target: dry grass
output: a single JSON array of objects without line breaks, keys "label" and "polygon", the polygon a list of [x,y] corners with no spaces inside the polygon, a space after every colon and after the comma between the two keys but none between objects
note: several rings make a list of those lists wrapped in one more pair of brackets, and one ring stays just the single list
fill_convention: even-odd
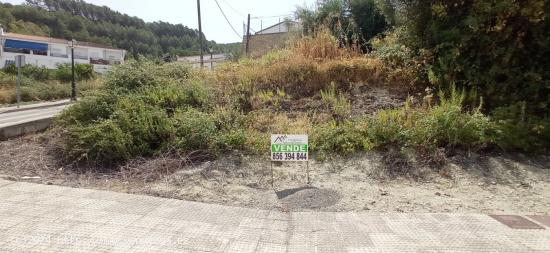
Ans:
[{"label": "dry grass", "polygon": [[322,61],[338,59],[345,59],[350,58],[357,57],[361,54],[356,50],[345,48],[340,47],[337,40],[330,33],[328,29],[317,32],[313,37],[306,37],[301,39],[296,42],[292,50],[295,55],[299,55],[306,58]]},{"label": "dry grass", "polygon": [[305,57],[297,51],[307,49],[302,49],[269,54],[259,60],[248,60],[238,63],[227,64],[216,70],[214,74],[218,84],[225,88],[234,86],[244,83],[252,83],[255,90],[271,90],[284,89],[286,93],[294,97],[311,96],[329,87],[334,83],[341,89],[347,90],[357,83],[367,84],[371,86],[384,85],[386,80],[386,67],[379,59],[345,53],[344,48],[335,53],[326,48],[318,49],[318,55],[330,54],[336,58],[331,58],[320,61],[314,58]]}]

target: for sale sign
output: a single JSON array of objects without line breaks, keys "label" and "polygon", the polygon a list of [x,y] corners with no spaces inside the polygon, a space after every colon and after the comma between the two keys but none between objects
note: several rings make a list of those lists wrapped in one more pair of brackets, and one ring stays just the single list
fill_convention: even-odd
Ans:
[{"label": "for sale sign", "polygon": [[308,135],[290,135],[278,134],[271,136],[271,161],[308,161],[309,156],[308,155]]}]

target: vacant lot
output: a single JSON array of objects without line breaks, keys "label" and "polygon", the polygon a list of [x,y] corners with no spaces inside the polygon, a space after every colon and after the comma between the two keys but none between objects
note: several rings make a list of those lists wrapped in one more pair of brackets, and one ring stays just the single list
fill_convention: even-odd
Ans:
[{"label": "vacant lot", "polygon": [[[306,184],[305,164],[274,164],[273,168],[275,181],[272,189],[270,163],[266,157],[256,156],[245,156],[238,153],[231,153],[214,160],[193,163],[171,156],[134,160],[112,172],[105,172],[105,168],[83,168],[61,165],[57,162],[50,141],[52,137],[44,133],[0,142],[0,176],[5,179],[134,193],[212,203],[269,209],[296,210],[399,212],[471,212],[494,213],[527,213],[548,214],[550,207],[550,157],[546,156],[527,157],[520,155],[460,153],[448,157],[444,168],[436,172],[416,161],[387,152],[371,152],[358,154],[351,158],[322,162],[310,161],[311,185]],[[392,175],[392,171],[398,173],[405,167],[411,172],[403,176]]]}]

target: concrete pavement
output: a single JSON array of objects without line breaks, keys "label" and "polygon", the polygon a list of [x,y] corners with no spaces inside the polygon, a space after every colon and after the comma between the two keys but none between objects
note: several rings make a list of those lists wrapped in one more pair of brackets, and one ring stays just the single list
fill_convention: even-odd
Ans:
[{"label": "concrete pavement", "polygon": [[69,106],[67,103],[58,105],[43,107],[38,107],[28,108],[24,110],[10,111],[0,113],[0,139],[4,139],[32,132],[43,130],[49,126],[53,117]]},{"label": "concrete pavement", "polygon": [[0,252],[538,252],[550,252],[550,217],[517,217],[528,221],[530,229],[514,229],[487,215],[479,214],[405,214],[335,213],[313,212],[282,212],[274,210],[261,210],[233,207],[86,189],[80,189],[0,180]]},{"label": "concrete pavement", "polygon": [[70,104],[72,100],[68,99],[63,99],[65,100],[52,101],[33,103],[21,105],[19,107],[16,105],[12,105],[6,106],[4,107],[0,106],[0,114],[3,113],[22,111],[26,110],[42,108],[58,106]]}]

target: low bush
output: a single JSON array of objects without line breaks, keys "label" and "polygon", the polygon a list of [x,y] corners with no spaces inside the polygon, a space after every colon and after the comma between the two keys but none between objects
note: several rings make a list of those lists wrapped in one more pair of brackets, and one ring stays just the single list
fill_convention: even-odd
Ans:
[{"label": "low bush", "polygon": [[351,105],[349,101],[342,93],[337,93],[334,83],[329,89],[321,91],[321,98],[323,102],[328,108],[332,113],[334,120],[341,121],[350,116],[351,112]]},{"label": "low bush", "polygon": [[550,149],[550,119],[537,117],[529,114],[526,111],[526,103],[516,103],[506,107],[500,107],[493,111],[491,115],[496,124],[496,131],[494,137],[498,146],[503,149],[510,150],[516,150],[528,152],[543,152]]},{"label": "low bush", "polygon": [[[145,61],[129,63],[134,67],[119,67],[106,77],[106,85],[97,92],[89,96],[67,110],[55,122],[72,133],[66,137],[64,148],[67,159],[74,161],[114,164],[125,161],[132,157],[141,156],[150,156],[174,147],[182,151],[206,150],[215,153],[217,150],[243,146],[245,136],[241,131],[244,120],[237,120],[240,115],[232,110],[224,112],[211,108],[209,98],[210,94],[205,84],[194,79],[186,79],[188,75],[175,70],[188,70],[188,67],[179,67],[172,64],[158,65]],[[153,76],[142,75],[140,71],[153,71]],[[109,129],[113,132],[99,136],[100,131]],[[108,143],[120,140],[122,138],[126,139],[119,143]],[[101,144],[95,146],[94,138]]]},{"label": "low bush", "polygon": [[339,124],[335,122],[331,122],[317,126],[313,132],[311,143],[311,149],[318,152],[321,158],[323,158],[329,154],[349,155],[358,151],[371,149],[371,145],[370,141],[365,133],[365,129],[358,128],[354,121],[346,121]]},{"label": "low bush", "polygon": [[[54,81],[49,81],[43,82],[24,77],[21,82],[21,101],[23,102],[56,100],[68,98],[71,96],[71,87],[70,83],[61,83]],[[0,104],[9,104],[16,103],[16,84],[15,76],[7,75],[0,80]],[[101,81],[97,80],[92,80],[88,81],[77,82],[77,91],[79,97],[85,96],[92,91],[99,89],[102,85]]]},{"label": "low bush", "polygon": [[189,109],[189,110],[177,112],[173,118],[176,128],[176,147],[183,151],[205,150],[209,150],[214,147],[212,145],[218,132],[214,118],[210,114],[193,109]]},{"label": "low bush", "polygon": [[[89,80],[95,78],[95,73],[91,64],[75,64],[75,80],[79,81],[84,80]],[[68,82],[72,81],[72,68],[71,64],[67,63],[65,64],[61,64],[56,67],[58,68],[54,70],[54,74],[56,79],[61,81]]]},{"label": "low bush", "polygon": [[410,147],[420,151],[432,152],[440,147],[455,148],[482,148],[497,142],[493,137],[495,127],[495,123],[491,121],[477,109],[472,111],[465,111],[463,106],[464,96],[463,92],[454,91],[449,94],[440,93],[440,103],[432,107],[412,107],[410,100],[402,109],[382,110],[374,115],[352,120],[346,120],[338,124],[333,122],[318,126],[314,134],[312,147],[321,153],[332,152],[346,155],[357,151],[396,146],[401,147]]},{"label": "low bush", "polygon": [[[59,64],[56,69],[49,69],[43,66],[37,66],[29,64],[22,67],[21,70],[21,75],[25,77],[30,78],[36,81],[41,81],[56,80],[66,82],[72,81],[72,69],[71,64]],[[84,80],[89,80],[95,78],[95,73],[91,64],[75,64],[75,79],[79,81]],[[4,68],[4,72],[11,75],[18,75],[18,70],[14,64],[10,64]]]}]

